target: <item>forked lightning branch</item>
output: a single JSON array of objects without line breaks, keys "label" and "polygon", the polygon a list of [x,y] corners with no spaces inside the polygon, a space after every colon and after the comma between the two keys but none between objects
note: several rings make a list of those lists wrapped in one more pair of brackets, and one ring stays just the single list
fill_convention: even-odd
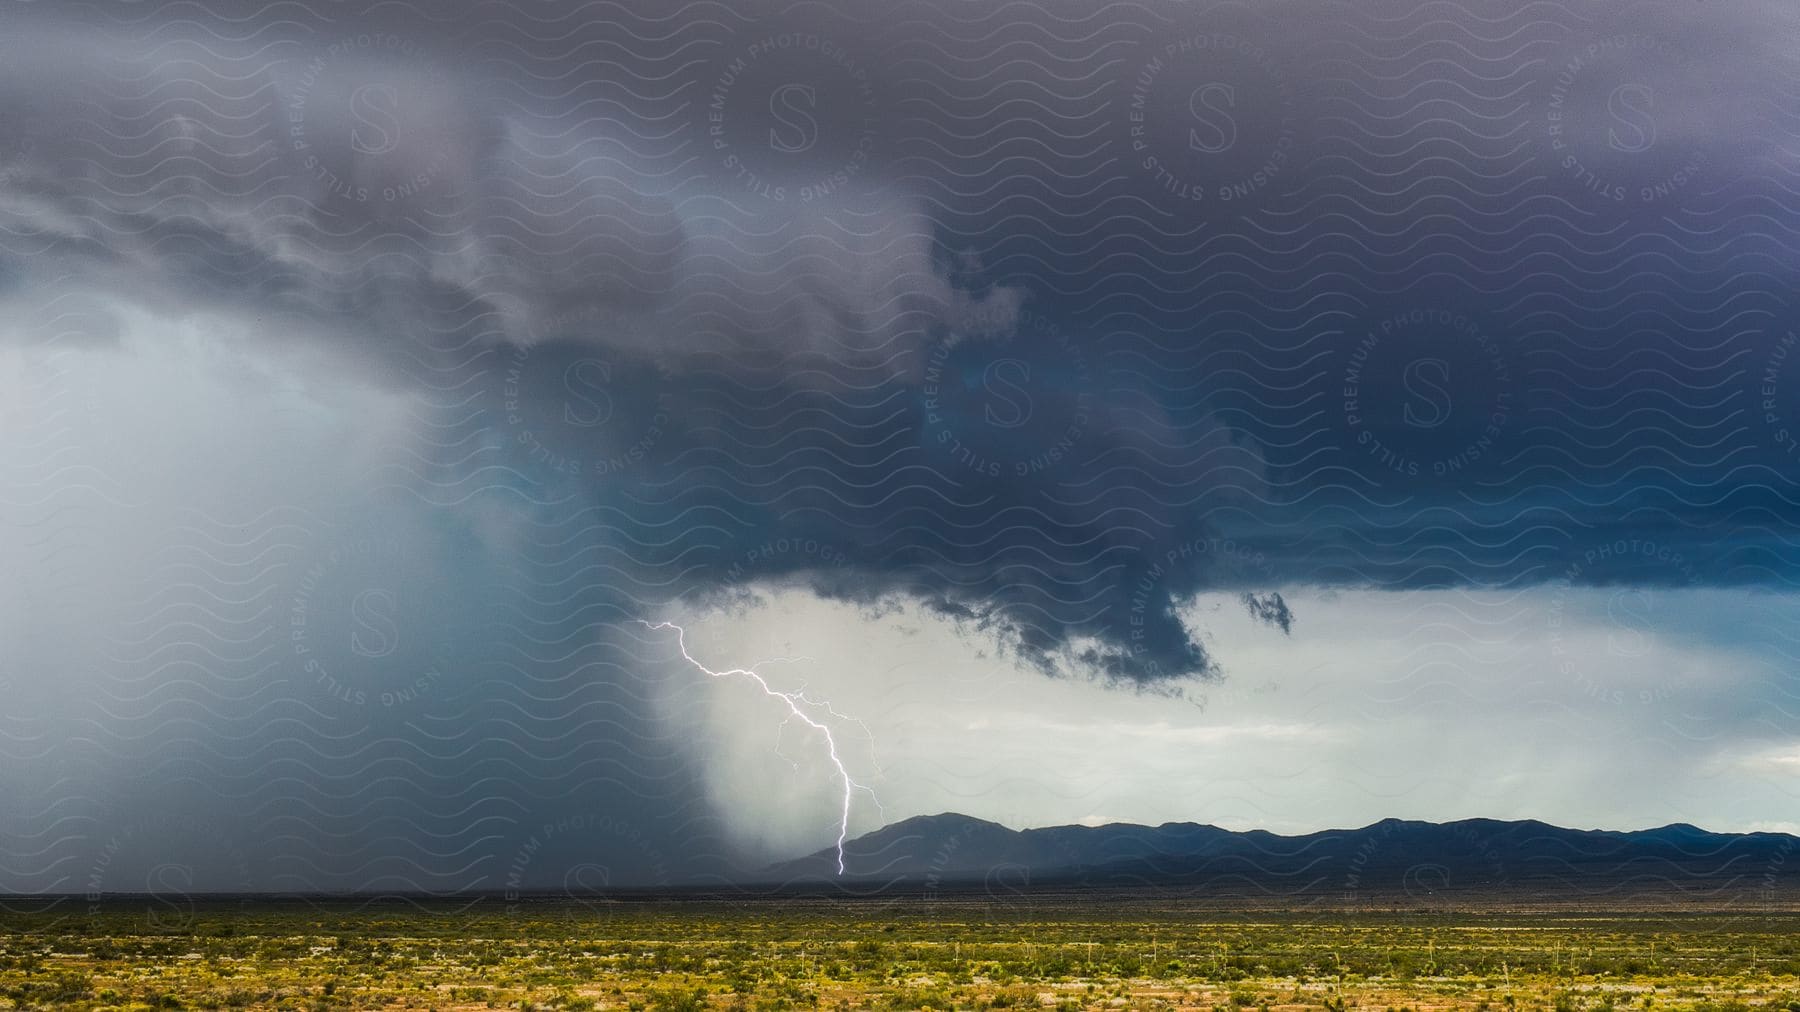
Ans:
[{"label": "forked lightning branch", "polygon": [[785,692],[774,689],[754,667],[714,670],[693,657],[685,644],[685,629],[672,622],[651,623],[640,618],[639,623],[653,631],[672,630],[677,633],[677,646],[683,658],[690,664],[711,678],[744,678],[753,682],[764,694],[785,704],[791,719],[797,720],[818,732],[823,737],[830,762],[842,787],[840,816],[836,841],[837,871],[840,876],[845,872],[844,849],[848,836],[854,792],[865,791],[874,799],[873,790],[853,779],[840,753],[836,737],[830,727],[807,713],[808,708],[821,708],[835,716],[841,716],[827,702],[808,699],[802,692]]}]

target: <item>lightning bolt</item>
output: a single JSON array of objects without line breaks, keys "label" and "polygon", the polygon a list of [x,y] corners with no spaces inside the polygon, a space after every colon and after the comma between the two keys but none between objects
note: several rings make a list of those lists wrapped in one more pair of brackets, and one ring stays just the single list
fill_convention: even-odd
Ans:
[{"label": "lightning bolt", "polygon": [[685,630],[676,623],[665,621],[654,624],[638,618],[638,623],[653,631],[672,630],[677,634],[677,645],[683,658],[697,669],[712,678],[743,677],[755,682],[765,694],[786,704],[791,719],[797,719],[819,732],[824,739],[828,754],[843,788],[841,810],[836,843],[837,867],[840,876],[845,873],[844,847],[847,839],[853,798],[856,791],[866,791],[874,800],[874,791],[853,779],[840,755],[836,738],[829,726],[816,720],[803,709],[802,705],[821,707],[837,718],[863,724],[839,713],[827,702],[808,699],[803,692],[783,692],[771,687],[754,666],[749,668],[711,669],[690,654],[685,642]]}]

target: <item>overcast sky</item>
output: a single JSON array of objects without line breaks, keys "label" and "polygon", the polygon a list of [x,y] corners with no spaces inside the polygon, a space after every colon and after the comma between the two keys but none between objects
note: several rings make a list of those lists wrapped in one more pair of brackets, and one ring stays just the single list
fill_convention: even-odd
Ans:
[{"label": "overcast sky", "polygon": [[953,810],[1014,825],[1191,821],[1292,833],[1405,818],[1534,818],[1586,828],[1800,829],[1800,404],[1795,269],[1800,260],[1800,7],[1754,2],[901,4],[222,3],[14,4],[0,46],[0,890],[42,893],[227,889],[437,891],[720,880],[913,815]]}]

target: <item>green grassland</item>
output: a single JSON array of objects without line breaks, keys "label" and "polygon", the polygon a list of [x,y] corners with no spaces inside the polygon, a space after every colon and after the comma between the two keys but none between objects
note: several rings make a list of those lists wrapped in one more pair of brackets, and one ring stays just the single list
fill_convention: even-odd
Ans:
[{"label": "green grassland", "polygon": [[1663,1010],[1800,1012],[1800,913],[1628,914],[1384,911],[1210,912],[1198,902],[1091,897],[1054,902],[998,902],[990,899],[670,901],[421,904],[157,903],[127,900],[0,914],[0,1008],[524,1009],[767,1010],[1081,1008],[1264,1010]]}]

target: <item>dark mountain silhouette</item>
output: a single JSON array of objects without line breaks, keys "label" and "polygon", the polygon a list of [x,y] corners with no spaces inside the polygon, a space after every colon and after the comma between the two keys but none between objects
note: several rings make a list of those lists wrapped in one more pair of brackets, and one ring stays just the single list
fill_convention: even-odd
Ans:
[{"label": "dark mountain silhouette", "polygon": [[1800,838],[1780,833],[1715,834],[1684,823],[1633,831],[1575,830],[1535,821],[1462,820],[1443,824],[1389,819],[1360,828],[1285,837],[1264,831],[1237,832],[1200,824],[1065,826],[1018,831],[958,814],[911,818],[847,842],[842,877],[835,847],[767,869],[769,879],[790,884],[829,882],[858,891],[956,889],[1016,893],[1035,888],[1096,886],[1169,890],[1216,897],[1320,897],[1349,902],[1426,901],[1482,893],[1628,902],[1641,897],[1784,902],[1800,897]]}]

